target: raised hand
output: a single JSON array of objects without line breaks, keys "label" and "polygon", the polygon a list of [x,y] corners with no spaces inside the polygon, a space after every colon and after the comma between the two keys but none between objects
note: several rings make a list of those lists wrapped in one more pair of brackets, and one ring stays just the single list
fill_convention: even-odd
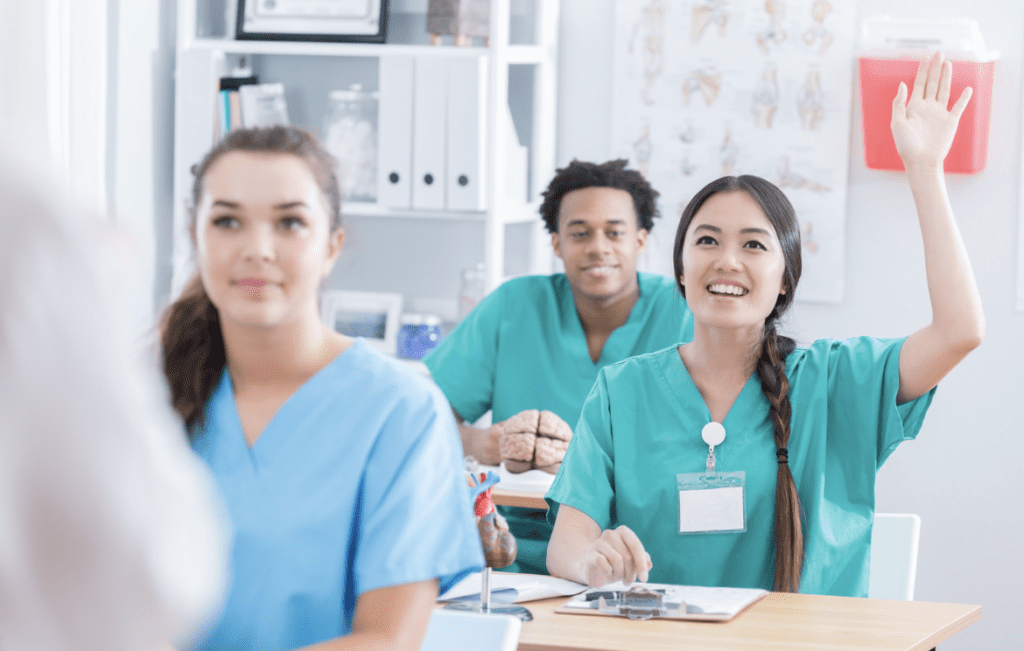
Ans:
[{"label": "raised hand", "polygon": [[952,143],[959,120],[972,94],[972,88],[966,88],[951,109],[947,109],[950,95],[952,64],[944,60],[941,51],[921,60],[911,95],[908,102],[906,84],[901,82],[897,95],[894,99],[891,126],[897,150],[908,170],[914,167],[940,167]]}]

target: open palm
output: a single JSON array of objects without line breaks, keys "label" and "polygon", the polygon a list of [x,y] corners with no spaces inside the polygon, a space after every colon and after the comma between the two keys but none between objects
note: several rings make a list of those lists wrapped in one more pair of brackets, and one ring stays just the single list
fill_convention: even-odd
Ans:
[{"label": "open palm", "polygon": [[949,100],[952,69],[951,63],[943,60],[942,52],[938,52],[921,60],[910,98],[908,103],[906,84],[901,82],[897,95],[894,99],[891,126],[897,150],[907,168],[918,166],[941,166],[954,138],[959,120],[972,94],[972,89],[967,87],[951,109],[947,109]]}]

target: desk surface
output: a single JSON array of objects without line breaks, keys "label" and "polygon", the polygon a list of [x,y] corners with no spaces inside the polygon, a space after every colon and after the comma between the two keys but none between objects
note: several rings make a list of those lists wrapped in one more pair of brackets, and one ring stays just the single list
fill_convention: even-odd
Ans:
[{"label": "desk surface", "polygon": [[544,492],[530,492],[502,490],[499,484],[492,489],[491,496],[495,504],[505,506],[509,506],[522,507],[547,510],[548,506],[544,498]]},{"label": "desk surface", "polygon": [[685,649],[704,650],[850,651],[871,650],[928,651],[981,618],[981,606],[937,603],[892,601],[777,593],[772,593],[728,623],[675,621],[631,621],[623,618],[554,613],[555,609],[567,600],[560,598],[522,604],[532,612],[534,620],[523,625],[518,651],[624,651]]}]

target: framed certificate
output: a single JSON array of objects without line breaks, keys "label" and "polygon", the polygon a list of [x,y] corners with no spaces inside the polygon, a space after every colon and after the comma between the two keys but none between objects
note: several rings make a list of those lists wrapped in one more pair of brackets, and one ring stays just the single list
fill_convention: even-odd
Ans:
[{"label": "framed certificate", "polygon": [[387,0],[238,0],[236,39],[247,40],[327,41],[383,43],[386,35]]}]

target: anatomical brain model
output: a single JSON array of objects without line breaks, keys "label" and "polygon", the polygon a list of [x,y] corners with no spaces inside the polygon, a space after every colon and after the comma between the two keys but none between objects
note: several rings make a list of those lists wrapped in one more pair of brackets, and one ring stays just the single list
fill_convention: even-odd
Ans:
[{"label": "anatomical brain model", "polygon": [[535,468],[553,474],[557,473],[572,436],[572,429],[559,416],[549,411],[539,411],[534,409],[521,412],[504,421],[502,434],[499,443],[499,453],[504,460],[505,466],[511,473],[520,473]]}]

